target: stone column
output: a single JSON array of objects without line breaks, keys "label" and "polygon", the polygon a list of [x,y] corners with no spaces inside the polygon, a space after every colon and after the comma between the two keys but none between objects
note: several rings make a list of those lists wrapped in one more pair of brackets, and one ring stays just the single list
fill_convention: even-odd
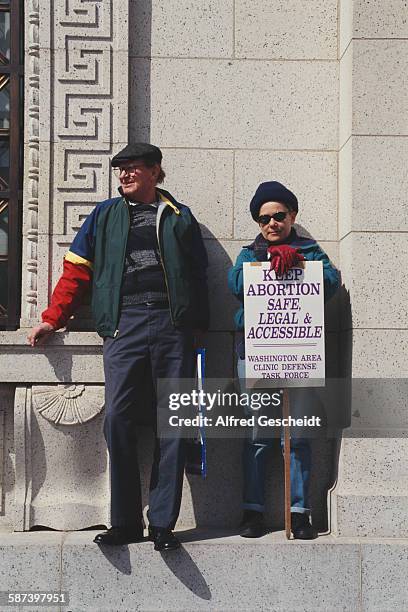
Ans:
[{"label": "stone column", "polygon": [[348,339],[352,357],[348,365],[353,379],[352,408],[352,432],[345,430],[340,455],[338,482],[332,496],[332,529],[338,536],[408,537],[408,458],[406,386],[402,379],[408,374],[407,359],[408,337],[407,320],[408,218],[406,212],[408,145],[408,96],[405,79],[407,69],[408,31],[406,2],[399,0],[372,3],[367,0],[342,0],[340,20],[340,88],[339,227],[340,256],[343,279],[350,296],[352,318],[343,324],[343,334]]},{"label": "stone column", "polygon": [[15,530],[27,530],[34,525],[63,530],[71,530],[109,523],[108,460],[102,432],[103,387],[78,384],[19,387],[15,390],[14,425],[16,464],[16,478],[15,491],[16,507]]}]

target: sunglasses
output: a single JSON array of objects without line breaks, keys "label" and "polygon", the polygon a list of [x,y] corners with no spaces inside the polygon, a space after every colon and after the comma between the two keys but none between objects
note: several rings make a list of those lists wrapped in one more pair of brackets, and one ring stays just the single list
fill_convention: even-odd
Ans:
[{"label": "sunglasses", "polygon": [[280,211],[270,215],[266,214],[258,217],[258,223],[263,226],[269,224],[271,220],[272,219],[277,222],[283,222],[289,213],[290,212]]}]

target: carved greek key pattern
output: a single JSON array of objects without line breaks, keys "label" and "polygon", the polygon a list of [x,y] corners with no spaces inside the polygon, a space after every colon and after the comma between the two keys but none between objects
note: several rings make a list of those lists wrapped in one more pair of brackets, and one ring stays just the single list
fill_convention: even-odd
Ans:
[{"label": "carved greek key pattern", "polygon": [[68,0],[57,5],[57,27],[64,28],[79,28],[83,30],[86,28],[92,36],[104,37],[110,39],[111,35],[111,20],[112,2],[109,0]]},{"label": "carved greek key pattern", "polygon": [[[24,284],[22,314],[22,326],[32,325],[49,302],[50,294],[61,271],[61,254],[71,242],[86,216],[98,202],[108,198],[116,188],[110,167],[110,156],[127,142],[128,76],[128,19],[129,3],[122,0],[26,0],[25,156],[24,207],[24,249],[23,266]],[[46,265],[39,266],[39,259]]]},{"label": "carved greek key pattern", "polygon": [[[92,205],[90,205],[86,202],[78,203],[74,203],[66,202],[65,219],[68,227],[64,227],[64,234],[68,234],[67,233],[69,227],[69,231],[78,231],[80,228],[86,217],[92,210]],[[64,241],[59,241],[58,240],[58,244],[61,242],[65,245]]]},{"label": "carved greek key pattern", "polygon": [[[54,141],[52,233],[58,235],[60,244],[67,237],[68,243],[78,229],[78,212],[72,217],[72,207],[82,208],[88,213],[92,205],[110,196],[112,187],[112,178],[109,162],[112,151],[112,141],[118,141],[118,134],[114,133],[118,114],[124,111],[122,95],[127,95],[127,73],[125,78],[126,90],[113,88],[113,72],[123,71],[123,58],[119,58],[115,50],[113,22],[114,12],[119,6],[120,0],[54,0],[55,5],[53,30],[55,43],[53,80],[54,84]],[[120,134],[124,141],[127,136]]]},{"label": "carved greek key pattern", "polygon": [[58,135],[61,140],[66,139],[72,139],[74,135],[80,138],[88,138],[100,146],[110,143],[110,114],[111,106],[104,101],[91,100],[88,102],[82,98],[67,93],[62,101],[65,119],[65,125],[58,124]]}]

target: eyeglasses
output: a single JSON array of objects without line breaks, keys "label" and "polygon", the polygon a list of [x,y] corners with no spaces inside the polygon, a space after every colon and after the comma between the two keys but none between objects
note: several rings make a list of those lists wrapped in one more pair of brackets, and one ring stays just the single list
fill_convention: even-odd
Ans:
[{"label": "eyeglasses", "polygon": [[117,167],[113,168],[113,171],[115,175],[119,178],[122,173],[125,173],[125,175],[134,175],[141,169],[145,167],[142,165],[136,165],[138,166]]},{"label": "eyeglasses", "polygon": [[258,223],[263,226],[269,224],[271,220],[272,219],[277,222],[283,222],[289,213],[290,212],[280,211],[270,215],[262,215],[258,217]]}]

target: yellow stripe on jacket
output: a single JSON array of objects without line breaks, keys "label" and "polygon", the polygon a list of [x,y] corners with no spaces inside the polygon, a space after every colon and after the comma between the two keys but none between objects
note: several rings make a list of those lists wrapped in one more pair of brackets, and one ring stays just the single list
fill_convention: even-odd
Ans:
[{"label": "yellow stripe on jacket", "polygon": [[85,265],[91,269],[92,271],[93,267],[93,263],[90,261],[76,254],[71,251],[68,251],[65,256],[65,259],[70,262],[76,264],[81,264]]}]

